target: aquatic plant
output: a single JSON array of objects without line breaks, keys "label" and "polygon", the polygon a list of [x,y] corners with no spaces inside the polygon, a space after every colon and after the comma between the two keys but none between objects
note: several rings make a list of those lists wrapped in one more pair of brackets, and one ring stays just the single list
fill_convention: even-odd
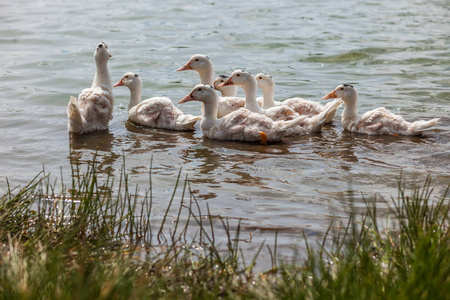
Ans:
[{"label": "aquatic plant", "polygon": [[[345,224],[331,224],[320,245],[307,244],[307,260],[286,264],[277,252],[277,246],[269,247],[273,264],[270,270],[258,272],[254,269],[264,243],[260,245],[250,262],[246,262],[240,246],[240,221],[233,230],[227,218],[211,216],[208,205],[204,213],[190,190],[188,179],[181,180],[181,169],[166,210],[159,223],[154,222],[151,173],[147,190],[141,196],[138,187],[131,189],[124,167],[118,179],[98,175],[95,160],[84,172],[74,164],[71,187],[51,181],[51,176],[42,172],[25,187],[11,188],[0,198],[0,299],[156,299],[190,298],[198,299],[235,298],[290,299],[386,299],[399,298],[422,299],[445,299],[450,294],[449,203],[446,189],[440,197],[434,197],[430,177],[422,187],[416,187],[409,196],[403,181],[399,180],[398,195],[392,199],[394,214],[387,218],[379,215],[377,201],[366,199],[367,213],[363,215],[351,214]],[[168,213],[175,208],[175,222],[168,222]],[[223,229],[226,238],[221,241],[214,234]],[[219,228],[211,222],[214,218],[219,221]],[[176,196],[181,188],[181,198]]]}]

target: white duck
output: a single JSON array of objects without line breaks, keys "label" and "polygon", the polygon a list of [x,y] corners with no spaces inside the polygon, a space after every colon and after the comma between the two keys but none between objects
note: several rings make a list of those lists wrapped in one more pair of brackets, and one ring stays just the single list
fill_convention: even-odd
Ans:
[{"label": "white duck", "polygon": [[213,85],[214,89],[218,90],[221,93],[222,97],[235,97],[237,93],[238,87],[234,85],[226,86],[219,87],[220,84],[225,82],[229,77],[225,75],[220,75],[214,80]]},{"label": "white duck", "polygon": [[432,119],[427,121],[422,120],[413,122],[406,122],[403,117],[392,113],[382,107],[369,111],[360,116],[357,110],[358,93],[352,85],[345,84],[337,86],[335,90],[334,90],[321,99],[341,98],[345,104],[345,108],[342,114],[341,118],[344,129],[352,132],[356,132],[371,135],[385,135],[389,134],[400,135],[419,135],[424,131],[437,124],[439,118]]},{"label": "white duck", "polygon": [[130,90],[130,101],[128,107],[129,115],[129,119],[138,124],[154,128],[166,129],[170,130],[189,131],[194,130],[194,125],[202,117],[184,114],[181,110],[174,106],[173,102],[168,98],[164,97],[153,97],[141,102],[142,86],[142,82],[138,74],[127,72],[123,76],[114,86],[127,86]]},{"label": "white duck", "polygon": [[111,56],[108,50],[108,46],[103,42],[98,45],[94,54],[96,65],[96,73],[91,88],[84,89],[77,98],[71,96],[67,109],[68,121],[68,128],[69,132],[78,133],[86,133],[94,131],[107,129],[109,122],[113,116],[114,97],[112,91],[112,85],[110,75],[107,66],[108,61]]},{"label": "white duck", "polygon": [[329,115],[331,113],[340,105],[340,100],[334,101],[329,107],[313,117],[309,117],[305,115],[301,116],[290,108],[286,106],[282,105],[275,106],[267,109],[263,109],[258,105],[256,97],[257,87],[257,81],[249,72],[238,70],[233,72],[227,81],[221,84],[222,86],[233,85],[241,86],[244,90],[245,96],[245,108],[251,111],[265,115],[275,121],[286,120],[297,120],[297,127],[292,127],[287,131],[286,136],[297,135],[302,135],[320,131]]},{"label": "white duck", "polygon": [[[279,105],[285,105],[289,107],[299,114],[302,115],[306,115],[311,117],[320,113],[324,110],[328,109],[328,105],[332,105],[331,102],[324,106],[320,103],[308,100],[298,97],[287,99],[281,102],[274,100],[274,95],[275,83],[273,77],[266,74],[260,73],[255,76],[258,83],[258,87],[262,88],[263,94],[263,108],[268,108],[273,107]],[[330,112],[325,123],[331,122],[335,115],[337,109],[340,105],[335,108],[335,110]],[[341,104],[343,103],[341,100]]]},{"label": "white duck", "polygon": [[297,126],[297,120],[275,122],[263,115],[249,111],[249,109],[241,108],[221,118],[217,118],[217,113],[219,97],[213,88],[208,85],[199,84],[193,89],[191,93],[178,102],[183,103],[194,100],[202,102],[204,107],[202,118],[200,123],[200,127],[205,137],[218,140],[229,140],[255,142],[260,142],[264,144],[268,142],[274,142],[281,141],[286,132],[290,127]]},{"label": "white duck", "polygon": [[[200,83],[213,86],[214,82],[214,67],[212,61],[206,55],[200,54],[194,54],[187,63],[175,71],[193,70],[198,72],[200,77]],[[245,102],[244,98],[238,97],[219,97],[218,112],[218,116],[219,118],[226,115],[231,112],[240,108],[244,106]]]}]

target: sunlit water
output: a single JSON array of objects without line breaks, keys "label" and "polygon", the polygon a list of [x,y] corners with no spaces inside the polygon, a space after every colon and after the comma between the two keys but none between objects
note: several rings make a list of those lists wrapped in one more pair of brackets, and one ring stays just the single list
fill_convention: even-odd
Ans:
[{"label": "sunlit water", "polygon": [[[363,208],[362,194],[370,198],[388,199],[397,192],[397,179],[401,173],[410,186],[422,182],[430,173],[438,195],[450,181],[450,134],[449,127],[450,96],[449,5],[447,0],[427,1],[323,1],[307,2],[291,0],[274,2],[254,1],[205,1],[196,4],[188,1],[51,1],[27,1],[19,0],[0,3],[0,59],[2,82],[0,89],[0,188],[3,194],[7,178],[12,186],[28,183],[43,167],[56,176],[70,177],[70,160],[75,157],[82,164],[89,161],[98,149],[99,171],[117,176],[125,159],[131,185],[140,185],[142,193],[147,186],[151,157],[154,161],[151,168],[156,220],[162,216],[173,190],[179,170],[184,181],[187,175],[194,195],[203,207],[208,204],[212,215],[242,221],[243,239],[253,239],[240,246],[256,249],[265,238],[271,246],[277,229],[279,252],[287,256],[303,241],[302,230],[312,237],[323,235],[333,218],[345,220],[352,201],[358,210]],[[340,83],[351,83],[359,90],[361,112],[382,106],[411,120],[441,118],[437,131],[428,133],[425,137],[372,137],[344,132],[339,117],[320,134],[286,139],[285,143],[267,146],[202,139],[202,132],[183,133],[137,127],[127,121],[128,88],[115,88],[116,103],[109,131],[76,137],[68,135],[66,109],[69,97],[90,86],[94,73],[93,52],[100,41],[106,42],[112,55],[109,66],[114,83],[127,71],[139,73],[144,82],[143,97],[168,96],[175,102],[184,97],[199,80],[196,72],[174,72],[196,53],[207,54],[214,62],[217,74],[229,74],[239,67],[254,73],[264,72],[272,75],[277,82],[275,98],[279,100],[297,96],[318,101]],[[180,106],[186,113],[199,114],[200,104],[191,102]]]}]

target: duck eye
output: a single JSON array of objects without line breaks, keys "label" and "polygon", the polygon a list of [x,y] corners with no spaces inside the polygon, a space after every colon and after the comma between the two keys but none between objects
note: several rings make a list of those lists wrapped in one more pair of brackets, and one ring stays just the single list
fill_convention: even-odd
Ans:
[{"label": "duck eye", "polygon": [[126,75],[125,78],[128,78],[130,76]]},{"label": "duck eye", "polygon": [[201,87],[200,89],[199,87],[198,91],[202,91]]},{"label": "duck eye", "polygon": [[99,43],[98,48],[102,48],[102,46],[104,45],[100,44]]},{"label": "duck eye", "polygon": [[197,61],[199,61],[199,59],[194,60]]},{"label": "duck eye", "polygon": [[262,79],[261,75],[259,78],[260,79]]},{"label": "duck eye", "polygon": [[241,75],[239,74],[235,75],[238,77]]},{"label": "duck eye", "polygon": [[344,90],[344,88],[340,88],[340,90]]},{"label": "duck eye", "polygon": [[137,74],[133,75],[136,77],[139,77],[139,75]]}]

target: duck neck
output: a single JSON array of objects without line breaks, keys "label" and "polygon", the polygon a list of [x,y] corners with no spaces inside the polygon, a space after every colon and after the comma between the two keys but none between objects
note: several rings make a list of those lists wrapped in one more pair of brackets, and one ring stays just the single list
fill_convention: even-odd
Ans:
[{"label": "duck neck", "polygon": [[212,65],[205,68],[200,71],[198,71],[200,78],[201,85],[202,84],[204,84],[212,86],[214,81],[214,69]]},{"label": "duck neck", "polygon": [[217,95],[215,95],[215,101],[211,101],[207,103],[202,103],[202,111],[203,113],[201,121],[200,126],[202,130],[208,130],[213,126],[214,126],[218,119],[217,117],[218,107],[218,103],[219,99]]},{"label": "duck neck", "polygon": [[347,98],[345,99],[343,98],[345,105],[345,107],[342,114],[342,117],[348,119],[354,119],[358,118],[358,114],[357,105],[358,100],[357,97],[353,97],[351,98]]},{"label": "duck neck", "polygon": [[263,89],[262,87],[263,93],[263,108],[265,109],[276,106],[274,99],[274,87],[264,87]]},{"label": "duck neck", "polygon": [[221,90],[222,97],[235,97],[237,93],[237,86],[233,85],[231,86],[226,86],[222,88],[221,88],[220,92]]},{"label": "duck neck", "polygon": [[129,110],[135,106],[141,101],[142,87],[141,85],[137,85],[130,88],[130,98],[129,102],[128,109]]},{"label": "duck neck", "polygon": [[245,95],[245,108],[253,112],[264,114],[264,110],[259,106],[256,99],[257,89],[257,84],[252,82],[249,82],[249,83],[243,86],[242,85]]},{"label": "duck neck", "polygon": [[108,60],[104,61],[96,61],[96,72],[93,83],[92,84],[92,88],[100,87],[109,91],[112,91],[112,84],[109,71],[108,70],[107,66]]}]

